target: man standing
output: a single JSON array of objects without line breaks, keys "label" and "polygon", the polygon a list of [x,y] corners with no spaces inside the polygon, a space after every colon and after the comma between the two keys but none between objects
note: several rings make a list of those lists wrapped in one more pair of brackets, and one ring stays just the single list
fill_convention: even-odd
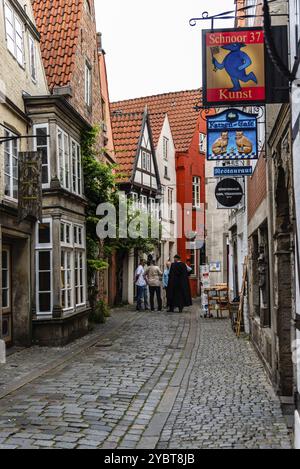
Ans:
[{"label": "man standing", "polygon": [[135,274],[135,281],[137,289],[137,311],[141,311],[142,307],[142,302],[144,302],[144,309],[148,311],[148,300],[147,283],[145,277],[145,269],[144,271],[145,262],[142,258],[138,267]]},{"label": "man standing", "polygon": [[189,280],[189,274],[187,266],[181,260],[180,256],[178,255],[174,257],[174,262],[171,267],[169,276],[168,291],[169,312],[174,312],[174,308],[179,307],[179,312],[183,312],[184,307],[192,306],[192,301],[190,285]]},{"label": "man standing", "polygon": [[158,311],[161,312],[162,310],[161,284],[162,273],[160,269],[153,260],[151,264],[145,271],[145,277],[147,282],[149,286],[150,296],[150,303],[151,311],[155,311],[154,302],[154,298],[156,294],[158,306]]}]

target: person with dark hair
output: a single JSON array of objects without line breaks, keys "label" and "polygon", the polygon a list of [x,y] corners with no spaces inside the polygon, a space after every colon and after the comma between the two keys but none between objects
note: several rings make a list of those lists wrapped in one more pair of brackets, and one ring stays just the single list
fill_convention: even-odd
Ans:
[{"label": "person with dark hair", "polygon": [[145,263],[144,259],[140,259],[140,263],[135,273],[135,282],[137,290],[137,311],[141,311],[142,307],[142,303],[144,302],[144,309],[148,311],[148,298],[147,283],[145,279]]},{"label": "person with dark hair", "polygon": [[167,291],[169,307],[169,312],[174,312],[174,308],[179,308],[179,312],[183,312],[184,307],[192,306],[192,301],[190,284],[189,279],[189,272],[186,264],[181,261],[181,257],[178,255],[176,255],[173,263],[170,270],[168,287]]}]

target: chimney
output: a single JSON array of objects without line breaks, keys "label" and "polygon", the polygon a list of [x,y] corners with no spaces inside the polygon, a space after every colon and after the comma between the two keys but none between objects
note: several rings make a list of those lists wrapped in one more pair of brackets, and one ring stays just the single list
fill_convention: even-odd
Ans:
[{"label": "chimney", "polygon": [[97,44],[98,54],[105,54],[105,52],[102,47],[102,33],[97,33]]}]

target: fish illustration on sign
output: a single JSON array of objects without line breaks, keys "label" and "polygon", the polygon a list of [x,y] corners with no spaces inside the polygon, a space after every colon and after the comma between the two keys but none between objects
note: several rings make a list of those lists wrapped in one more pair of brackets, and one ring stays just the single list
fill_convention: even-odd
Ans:
[{"label": "fish illustration on sign", "polygon": [[240,49],[247,47],[242,43],[235,43],[231,44],[222,46],[222,49],[229,51],[223,62],[219,63],[214,54],[215,54],[216,50],[212,51],[213,56],[212,61],[216,71],[225,69],[227,73],[230,77],[234,87],[229,90],[232,91],[237,92],[242,90],[241,82],[246,83],[252,81],[256,84],[258,84],[258,80],[254,72],[247,73],[247,69],[252,65],[252,61],[248,54]]}]

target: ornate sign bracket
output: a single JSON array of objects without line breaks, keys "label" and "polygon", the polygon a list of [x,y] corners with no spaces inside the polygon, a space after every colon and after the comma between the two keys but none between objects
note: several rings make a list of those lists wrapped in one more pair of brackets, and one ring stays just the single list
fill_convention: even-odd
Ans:
[{"label": "ornate sign bracket", "polygon": [[[239,20],[245,20],[253,18],[264,18],[264,14],[260,15],[247,14],[247,11],[253,9],[253,5],[248,6],[234,10],[224,12],[217,14],[211,15],[206,11],[202,12],[202,16],[197,18],[193,18],[189,20],[190,27],[195,27],[198,22],[205,21],[211,21],[211,30],[213,31],[215,26],[215,22],[219,20],[237,20],[237,13],[241,12],[245,14],[239,16]],[[288,14],[275,13],[269,16],[276,17],[288,17]],[[278,0],[272,0],[266,3],[272,3]]]},{"label": "ornate sign bracket", "polygon": [[[6,137],[1,137],[0,135],[0,145],[2,145],[4,143],[17,140],[26,139],[34,139],[38,137],[35,135],[26,135],[22,136],[18,135],[12,135],[14,136]],[[0,126],[6,130],[9,131],[11,130],[7,128],[7,127],[0,123]],[[50,135],[46,135],[42,137],[50,138]]]}]

